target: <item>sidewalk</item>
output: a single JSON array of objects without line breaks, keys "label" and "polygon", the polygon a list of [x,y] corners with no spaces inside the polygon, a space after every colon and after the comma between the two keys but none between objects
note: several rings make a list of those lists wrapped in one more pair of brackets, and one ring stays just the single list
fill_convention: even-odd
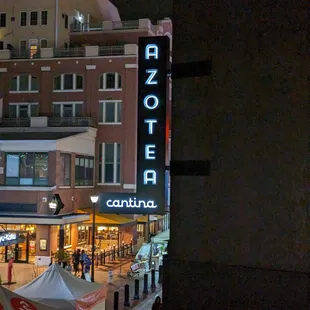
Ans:
[{"label": "sidewalk", "polygon": [[[158,295],[161,290],[161,285],[158,284],[158,272],[156,272],[156,291],[151,294],[151,274],[149,273],[148,281],[149,283],[148,287],[149,291],[148,296],[143,296],[142,292],[143,290],[143,281],[144,273],[134,279],[126,277],[128,271],[129,271],[131,263],[131,259],[124,260],[121,265],[121,269],[119,263],[112,266],[101,266],[95,267],[95,282],[97,283],[104,284],[107,288],[107,293],[108,295],[106,303],[106,310],[113,310],[114,294],[115,291],[119,291],[119,310],[125,310],[134,309],[137,305],[142,303],[144,300],[148,300],[154,295]],[[5,284],[5,287],[13,291],[18,288],[28,283],[45,271],[48,267],[38,267],[31,264],[14,264],[12,280],[17,283],[9,286]],[[134,285],[135,279],[140,279],[140,299],[136,301],[133,300],[134,294]],[[0,272],[2,283],[7,282],[7,263],[0,263]],[[130,307],[124,307],[124,287],[127,283],[129,285]],[[108,270],[112,267],[113,275],[113,283],[108,285]],[[148,305],[146,308],[138,308],[141,309],[148,309]],[[119,276],[121,270],[122,277]]]}]

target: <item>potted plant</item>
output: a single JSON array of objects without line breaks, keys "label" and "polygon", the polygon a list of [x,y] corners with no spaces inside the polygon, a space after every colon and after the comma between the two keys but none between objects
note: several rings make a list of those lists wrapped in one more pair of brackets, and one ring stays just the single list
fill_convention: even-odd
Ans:
[{"label": "potted plant", "polygon": [[67,265],[70,261],[70,256],[68,252],[62,249],[60,250],[58,250],[55,254],[55,260],[65,263],[67,263]]}]

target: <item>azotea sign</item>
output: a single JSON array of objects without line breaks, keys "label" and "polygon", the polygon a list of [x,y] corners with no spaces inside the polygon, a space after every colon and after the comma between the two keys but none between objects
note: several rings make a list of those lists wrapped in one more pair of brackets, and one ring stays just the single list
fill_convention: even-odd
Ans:
[{"label": "azotea sign", "polygon": [[99,201],[101,213],[140,214],[164,214],[166,201],[165,181],[166,175],[165,171],[166,145],[166,112],[167,90],[167,77],[169,61],[169,38],[165,36],[158,37],[144,37],[139,39],[138,84],[138,130],[137,153],[137,178],[136,193],[131,194],[125,193],[101,193]]}]

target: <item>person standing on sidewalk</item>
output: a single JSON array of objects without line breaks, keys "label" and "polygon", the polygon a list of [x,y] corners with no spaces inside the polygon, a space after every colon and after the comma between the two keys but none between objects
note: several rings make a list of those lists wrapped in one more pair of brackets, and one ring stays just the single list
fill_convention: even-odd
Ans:
[{"label": "person standing on sidewalk", "polygon": [[76,277],[79,271],[80,255],[80,249],[75,250],[72,256],[73,266],[75,275]]},{"label": "person standing on sidewalk", "polygon": [[158,296],[157,296],[152,306],[152,310],[162,310],[163,308],[161,301],[161,298]]},{"label": "person standing on sidewalk", "polygon": [[86,259],[87,255],[84,250],[81,251],[80,259],[82,274],[84,271],[84,262]]}]

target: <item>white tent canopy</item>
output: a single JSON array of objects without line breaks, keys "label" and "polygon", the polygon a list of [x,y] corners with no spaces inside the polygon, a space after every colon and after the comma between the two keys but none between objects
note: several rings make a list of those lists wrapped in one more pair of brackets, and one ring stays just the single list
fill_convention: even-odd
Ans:
[{"label": "white tent canopy", "polygon": [[[83,299],[83,297],[103,288],[102,285],[94,283],[90,283],[74,276],[57,264],[52,264],[45,272],[31,282],[15,291],[18,294],[39,302],[58,307],[64,307],[67,309],[75,309],[76,301]],[[97,292],[96,296],[99,296]],[[100,309],[104,309],[104,305],[103,307]]]},{"label": "white tent canopy", "polygon": [[0,310],[7,310],[26,309],[47,310],[60,309],[58,308],[49,306],[32,301],[16,294],[7,289],[0,285]]},{"label": "white tent canopy", "polygon": [[157,243],[164,243],[169,241],[170,239],[170,229],[167,230],[162,232],[152,238],[152,242]]}]

